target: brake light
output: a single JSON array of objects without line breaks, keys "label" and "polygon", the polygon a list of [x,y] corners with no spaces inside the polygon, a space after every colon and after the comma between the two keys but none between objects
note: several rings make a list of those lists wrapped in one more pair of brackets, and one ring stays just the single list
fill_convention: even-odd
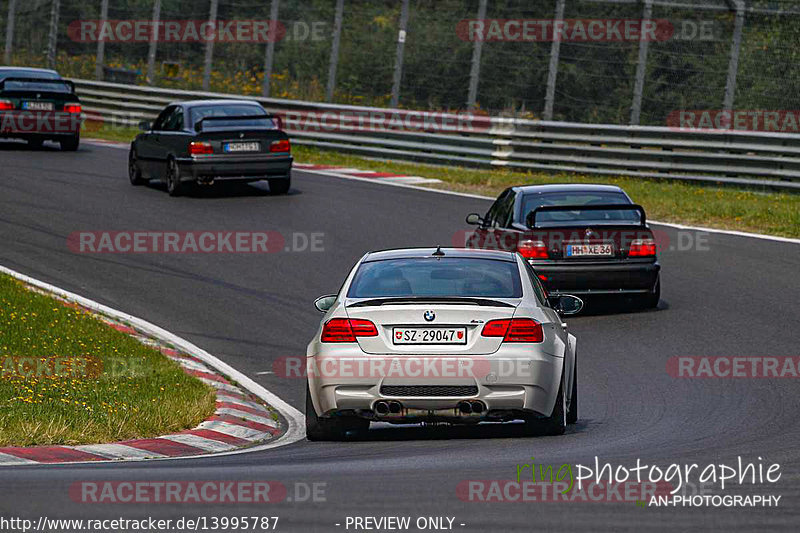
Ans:
[{"label": "brake light", "polygon": [[191,155],[213,154],[213,149],[211,144],[207,142],[191,142],[189,147],[189,151]]},{"label": "brake light", "polygon": [[485,324],[482,330],[481,335],[485,337],[503,337],[503,342],[520,343],[537,343],[543,341],[543,330],[540,323],[530,318],[515,318],[513,319],[500,319],[492,320]]},{"label": "brake light", "polygon": [[631,244],[628,255],[630,257],[647,257],[656,255],[656,242],[652,239],[649,238],[645,239],[636,239],[631,242]]},{"label": "brake light", "polygon": [[342,318],[333,318],[324,324],[321,336],[321,342],[330,343],[335,343],[356,342],[356,337],[373,337],[378,335],[376,326],[370,320],[356,319],[350,320]]},{"label": "brake light", "polygon": [[63,109],[64,112],[71,113],[81,113],[82,109],[82,108],[80,104],[72,103],[67,103],[69,104],[64,104]]},{"label": "brake light", "polygon": [[521,255],[527,259],[547,259],[548,255],[547,248],[544,242],[541,241],[525,240],[519,243],[518,250]]},{"label": "brake light", "polygon": [[273,141],[270,146],[269,152],[290,152],[291,149],[289,140],[285,139],[283,140]]},{"label": "brake light", "polygon": [[0,100],[0,110],[12,110],[14,109],[14,105],[11,101],[5,100]]}]

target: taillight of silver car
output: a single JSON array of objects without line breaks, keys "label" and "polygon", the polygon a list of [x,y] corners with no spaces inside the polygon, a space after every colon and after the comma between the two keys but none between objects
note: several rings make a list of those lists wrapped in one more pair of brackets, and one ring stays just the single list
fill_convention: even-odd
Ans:
[{"label": "taillight of silver car", "polygon": [[542,325],[538,322],[529,318],[514,318],[512,319],[497,319],[487,322],[484,326],[481,333],[482,337],[503,337],[503,342],[516,343],[536,343],[543,342],[543,332]]},{"label": "taillight of silver car", "polygon": [[372,321],[361,319],[332,318],[324,324],[321,336],[321,342],[328,343],[352,343],[357,341],[356,337],[373,337],[378,335],[377,329]]}]

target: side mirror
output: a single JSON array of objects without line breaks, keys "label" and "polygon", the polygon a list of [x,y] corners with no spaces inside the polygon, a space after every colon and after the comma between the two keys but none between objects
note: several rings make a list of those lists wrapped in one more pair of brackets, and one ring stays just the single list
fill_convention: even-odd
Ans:
[{"label": "side mirror", "polygon": [[553,309],[561,316],[574,315],[580,312],[584,306],[583,300],[573,295],[560,295],[550,299],[553,305]]},{"label": "side mirror", "polygon": [[466,223],[472,225],[482,225],[484,221],[484,220],[479,214],[475,213],[470,213],[466,218]]},{"label": "side mirror", "polygon": [[314,303],[317,310],[324,313],[328,311],[333,305],[336,300],[337,296],[335,295],[328,295],[317,298]]},{"label": "side mirror", "polygon": [[149,121],[140,121],[138,124],[138,128],[143,131],[150,131],[151,129],[151,122]]}]

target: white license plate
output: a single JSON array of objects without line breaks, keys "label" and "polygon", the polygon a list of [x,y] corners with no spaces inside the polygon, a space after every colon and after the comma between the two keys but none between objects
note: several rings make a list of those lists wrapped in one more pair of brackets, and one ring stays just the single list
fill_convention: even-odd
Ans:
[{"label": "white license plate", "polygon": [[566,256],[569,257],[594,256],[609,256],[613,255],[612,244],[589,244],[587,245],[567,245],[566,250]]},{"label": "white license plate", "polygon": [[22,109],[26,110],[41,111],[51,111],[55,108],[52,102],[43,102],[29,101],[27,102],[23,102]]},{"label": "white license plate", "polygon": [[466,328],[435,328],[413,327],[397,327],[393,329],[392,336],[394,344],[438,344],[461,345],[466,344],[467,340]]},{"label": "white license plate", "polygon": [[256,142],[234,142],[232,143],[225,143],[223,146],[223,152],[255,152],[260,151],[260,143]]}]

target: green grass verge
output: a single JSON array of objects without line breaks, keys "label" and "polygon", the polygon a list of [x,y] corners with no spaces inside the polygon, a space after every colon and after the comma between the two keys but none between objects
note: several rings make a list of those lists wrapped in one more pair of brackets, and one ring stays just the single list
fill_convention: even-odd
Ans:
[{"label": "green grass verge", "polygon": [[181,367],[157,351],[110,327],[83,310],[66,306],[51,297],[30,291],[24,284],[6,275],[0,275],[0,446],[63,445],[112,442],[128,439],[154,437],[196,426],[215,411],[215,393],[212,388],[184,372]]},{"label": "green grass verge", "polygon": [[[608,177],[560,172],[523,172],[506,169],[479,169],[432,165],[368,158],[296,145],[292,148],[297,162],[335,165],[440,179],[443,183],[427,185],[429,187],[478,194],[494,197],[508,186],[524,184],[569,183],[598,183],[619,185],[638,203],[644,207],[650,219],[662,221],[799,238],[800,234],[800,194],[772,193],[667,181],[660,181],[627,177]],[[101,130],[89,136],[129,142],[136,135],[137,130]]]}]

